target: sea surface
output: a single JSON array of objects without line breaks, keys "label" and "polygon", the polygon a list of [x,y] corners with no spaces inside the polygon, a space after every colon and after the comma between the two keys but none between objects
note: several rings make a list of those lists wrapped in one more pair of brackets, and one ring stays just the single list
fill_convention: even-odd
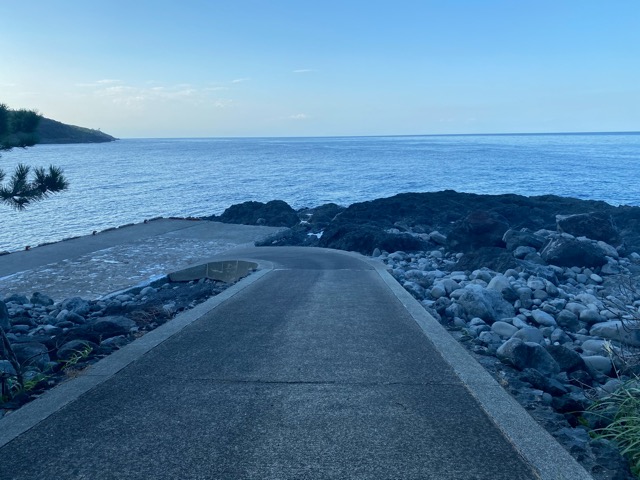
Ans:
[{"label": "sea surface", "polygon": [[70,183],[69,190],[19,212],[0,204],[0,250],[17,250],[109,228],[160,216],[204,216],[221,213],[230,205],[249,200],[264,201],[283,199],[295,208],[310,207],[329,202],[345,205],[406,192],[451,190],[485,194],[557,195],[605,201],[614,205],[640,205],[640,133],[603,134],[493,135],[296,138],[127,139],[101,144],[43,145],[2,153],[0,165],[8,174],[18,162],[34,166],[56,165],[62,167]]}]

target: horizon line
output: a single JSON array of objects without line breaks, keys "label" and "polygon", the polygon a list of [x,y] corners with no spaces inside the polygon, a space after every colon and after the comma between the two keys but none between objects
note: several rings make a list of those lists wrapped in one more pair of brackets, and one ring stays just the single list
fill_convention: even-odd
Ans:
[{"label": "horizon line", "polygon": [[576,131],[574,132],[527,132],[505,133],[449,133],[427,134],[385,134],[363,135],[274,135],[218,136],[178,136],[156,137],[119,137],[115,140],[158,139],[174,140],[199,139],[237,139],[280,138],[370,138],[393,137],[432,137],[455,136],[549,136],[572,135],[633,135],[640,134],[640,131]]}]

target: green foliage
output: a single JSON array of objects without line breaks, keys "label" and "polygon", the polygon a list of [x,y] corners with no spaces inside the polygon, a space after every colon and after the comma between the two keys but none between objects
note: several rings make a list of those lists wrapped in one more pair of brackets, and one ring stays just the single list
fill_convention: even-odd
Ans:
[{"label": "green foliage", "polygon": [[37,128],[41,117],[36,112],[27,110],[10,110],[5,104],[0,104],[0,150],[9,150],[16,147],[24,148],[30,146],[37,144],[36,128]]},{"label": "green foliage", "polygon": [[[63,191],[68,188],[68,183],[61,168],[50,166],[47,171],[44,167],[33,168],[33,176],[29,166],[20,164],[15,169],[8,182],[4,183],[6,176],[5,172],[0,169],[0,202],[18,210],[23,210],[31,203],[43,200],[51,194]],[[42,117],[35,112],[27,110],[9,110],[5,104],[0,104],[0,151],[31,146],[37,143],[36,129]]]},{"label": "green foliage", "polygon": [[[0,202],[4,203],[18,210],[22,210],[31,203],[43,200],[53,193],[68,189],[68,183],[63,174],[62,170],[58,167],[50,166],[48,171],[41,167],[34,169],[34,175],[30,177],[31,167],[19,163],[12,176],[6,184],[0,184]],[[4,181],[5,176],[4,172],[0,171],[0,182]]]},{"label": "green foliage", "polygon": [[62,370],[65,371],[74,367],[81,361],[87,358],[91,354],[93,349],[88,345],[81,349],[75,350],[69,359],[62,361]]},{"label": "green foliage", "polygon": [[624,384],[615,391],[592,405],[588,410],[604,419],[609,425],[594,431],[596,436],[614,441],[619,447],[622,454],[629,459],[632,472],[635,476],[640,476],[640,384],[637,379]]}]

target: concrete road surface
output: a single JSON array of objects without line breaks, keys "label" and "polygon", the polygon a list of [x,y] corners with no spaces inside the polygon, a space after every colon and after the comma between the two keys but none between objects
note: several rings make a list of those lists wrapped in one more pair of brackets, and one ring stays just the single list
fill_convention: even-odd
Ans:
[{"label": "concrete road surface", "polygon": [[264,269],[239,283],[187,320],[176,319],[95,365],[83,376],[59,387],[0,422],[0,479],[367,479],[589,479],[589,475],[500,388],[481,368],[452,340],[386,272],[363,257],[329,250],[297,248],[255,248],[233,252],[236,258],[261,260]]}]

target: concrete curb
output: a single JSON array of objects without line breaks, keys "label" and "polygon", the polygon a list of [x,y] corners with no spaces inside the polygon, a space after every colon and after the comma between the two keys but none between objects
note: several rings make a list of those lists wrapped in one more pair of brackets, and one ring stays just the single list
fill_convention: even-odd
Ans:
[{"label": "concrete curb", "polygon": [[121,370],[154,348],[182,330],[243,290],[259,280],[273,270],[273,264],[265,261],[256,261],[259,266],[257,271],[244,278],[221,293],[189,310],[179,314],[175,318],[134,341],[91,366],[79,377],[60,384],[14,412],[0,419],[0,448],[78,398],[85,393],[109,379]]},{"label": "concrete curb", "polygon": [[398,299],[404,306],[443,358],[453,369],[468,390],[495,424],[521,455],[534,469],[542,480],[588,480],[593,478],[547,431],[536,422],[516,400],[512,398],[472,356],[396,281],[381,262],[375,260],[367,259]]}]

